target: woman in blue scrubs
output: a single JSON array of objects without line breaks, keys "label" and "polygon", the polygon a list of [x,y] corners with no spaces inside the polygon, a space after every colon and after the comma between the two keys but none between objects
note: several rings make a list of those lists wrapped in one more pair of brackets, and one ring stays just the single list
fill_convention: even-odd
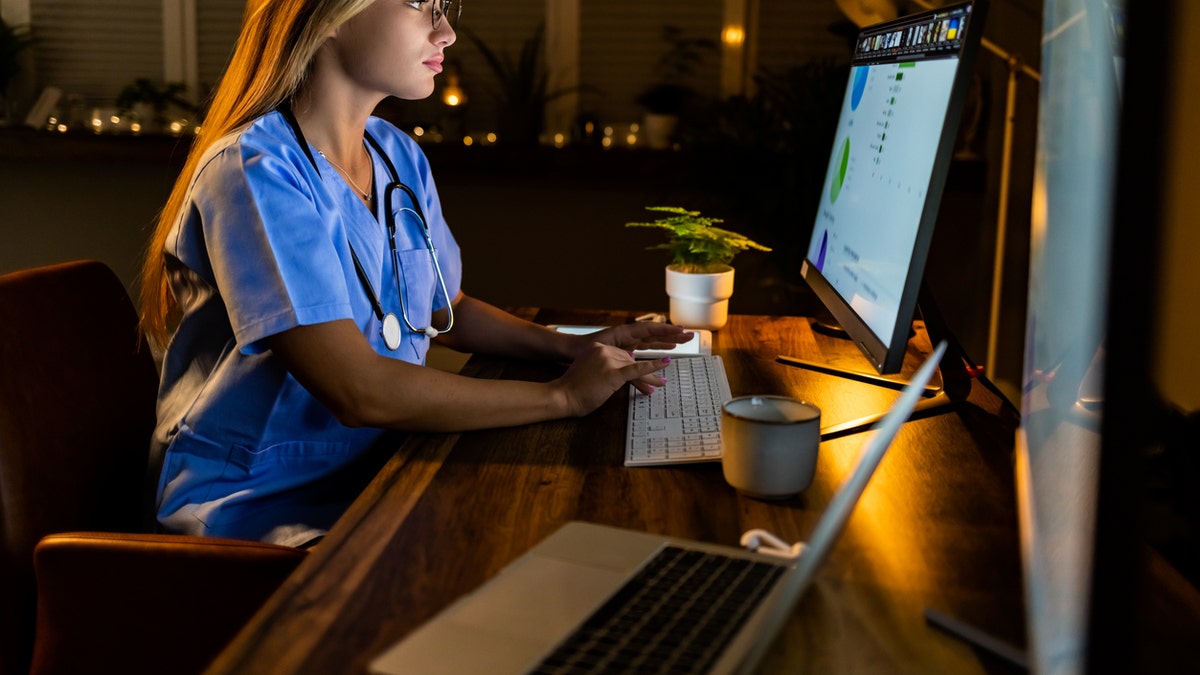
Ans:
[{"label": "woman in blue scrubs", "polygon": [[[431,95],[447,49],[454,43],[459,0],[250,0],[234,55],[156,228],[143,269],[142,320],[148,337],[165,351],[152,455],[157,473],[157,525],[166,531],[259,540],[301,546],[322,536],[362,486],[347,477],[386,431],[455,431],[529,423],[590,413],[629,381],[643,391],[662,384],[663,361],[636,362],[631,349],[668,347],[691,337],[677,327],[654,324],[621,325],[590,336],[570,336],[524,321],[462,293],[459,249],[443,217],[429,163],[411,138],[371,113],[386,96],[415,100]],[[459,351],[570,363],[562,377],[547,383],[474,379],[423,367],[431,339]]]}]

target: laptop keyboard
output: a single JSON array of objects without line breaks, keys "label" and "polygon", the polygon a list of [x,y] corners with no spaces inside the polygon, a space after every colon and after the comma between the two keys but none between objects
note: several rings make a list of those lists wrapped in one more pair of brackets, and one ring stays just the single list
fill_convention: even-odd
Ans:
[{"label": "laptop keyboard", "polygon": [[608,673],[701,673],[707,671],[786,568],[781,565],[666,546],[532,672],[541,675],[574,675]]},{"label": "laptop keyboard", "polygon": [[731,398],[728,381],[720,355],[699,356],[673,359],[661,373],[668,383],[649,395],[643,394],[630,385],[625,466],[657,465],[719,460],[721,456],[720,421],[722,404]]}]

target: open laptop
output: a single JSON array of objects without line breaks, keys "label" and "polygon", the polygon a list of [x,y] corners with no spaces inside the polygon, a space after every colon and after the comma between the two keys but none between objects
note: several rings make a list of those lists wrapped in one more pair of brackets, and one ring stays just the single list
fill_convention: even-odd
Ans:
[{"label": "open laptop", "polygon": [[[866,486],[901,425],[908,419],[947,348],[941,342],[866,440],[859,463],[834,496],[796,561],[724,545],[720,546],[580,522],[568,523],[509,565],[474,592],[463,597],[371,662],[370,671],[378,675],[422,674],[631,672],[641,666],[654,665],[662,672],[717,673],[748,672],[754,668],[831,551]],[[704,611],[689,613],[711,621],[693,648],[682,642],[690,627],[663,617],[644,598],[649,582],[667,578],[661,567],[711,570],[735,577],[689,588],[682,605]],[[631,642],[653,642],[649,655],[635,651]],[[689,579],[701,573],[688,571]]]}]

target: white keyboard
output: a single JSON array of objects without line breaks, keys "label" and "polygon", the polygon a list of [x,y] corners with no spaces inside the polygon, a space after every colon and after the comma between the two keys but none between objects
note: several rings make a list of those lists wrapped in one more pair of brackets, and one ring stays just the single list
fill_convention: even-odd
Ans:
[{"label": "white keyboard", "polygon": [[722,404],[732,398],[723,362],[718,354],[673,359],[660,374],[667,380],[666,385],[659,387],[650,395],[643,394],[630,385],[625,466],[646,466],[721,460],[720,421]]}]

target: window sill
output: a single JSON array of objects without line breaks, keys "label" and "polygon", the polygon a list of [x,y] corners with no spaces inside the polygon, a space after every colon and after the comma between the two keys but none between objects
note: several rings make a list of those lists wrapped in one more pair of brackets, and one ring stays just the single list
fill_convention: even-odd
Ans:
[{"label": "window sill", "polygon": [[64,133],[36,130],[24,127],[0,128],[0,160],[27,162],[86,162],[109,163],[158,164],[182,166],[191,143],[189,138],[164,135],[146,135],[142,136],[95,134],[79,131]]}]

